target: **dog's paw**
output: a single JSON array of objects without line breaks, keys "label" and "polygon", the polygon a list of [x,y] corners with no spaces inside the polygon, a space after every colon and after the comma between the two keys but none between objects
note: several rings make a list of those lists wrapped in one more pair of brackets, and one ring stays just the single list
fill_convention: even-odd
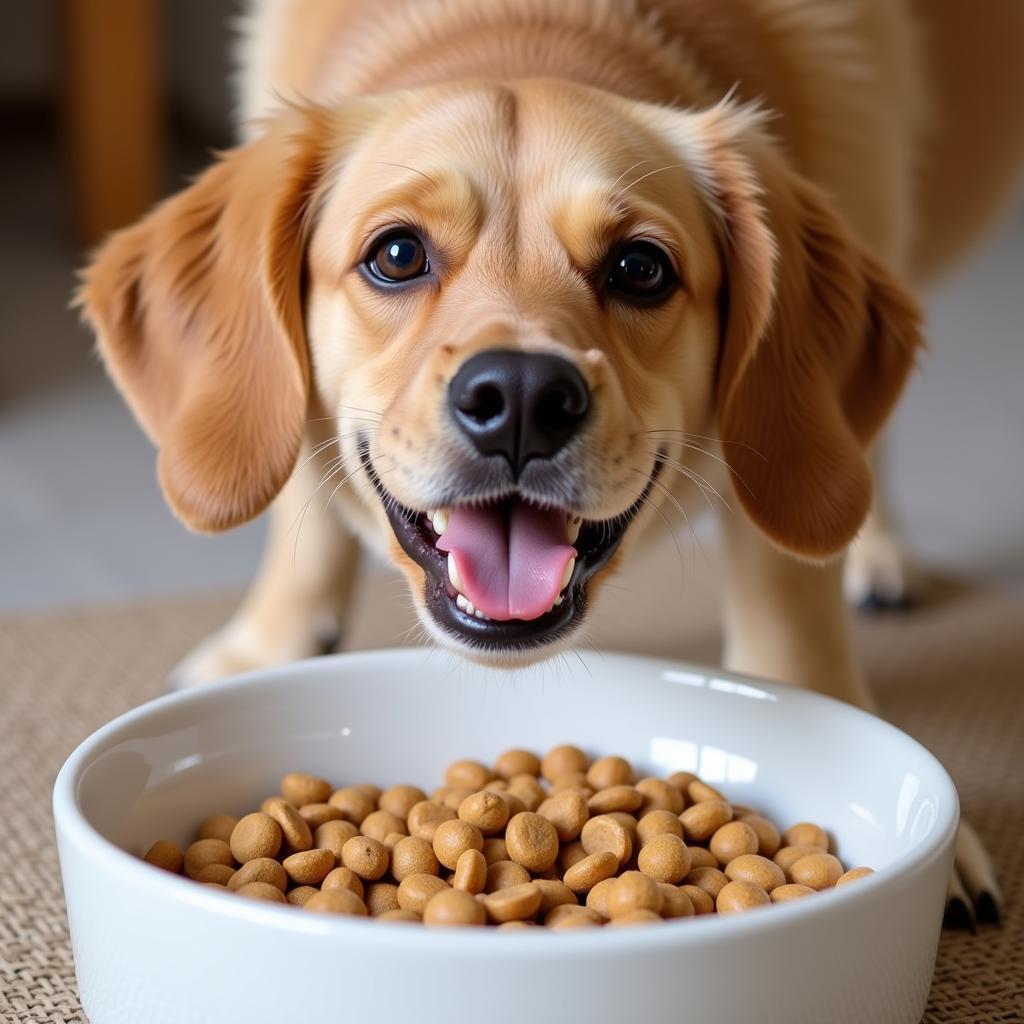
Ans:
[{"label": "dog's paw", "polygon": [[167,684],[169,690],[191,689],[237,674],[278,665],[322,654],[334,649],[337,642],[337,629],[301,630],[290,636],[273,639],[257,629],[244,617],[237,617],[201,643],[180,662],[169,674]]},{"label": "dog's paw", "polygon": [[954,864],[950,880],[944,924],[948,927],[975,929],[977,923],[997,923],[1001,916],[1002,896],[988,853],[973,828],[966,821],[961,821],[956,842]]},{"label": "dog's paw", "polygon": [[918,591],[918,575],[896,532],[888,529],[867,529],[852,542],[846,558],[843,583],[846,600],[851,606],[866,609],[897,609],[909,607]]}]

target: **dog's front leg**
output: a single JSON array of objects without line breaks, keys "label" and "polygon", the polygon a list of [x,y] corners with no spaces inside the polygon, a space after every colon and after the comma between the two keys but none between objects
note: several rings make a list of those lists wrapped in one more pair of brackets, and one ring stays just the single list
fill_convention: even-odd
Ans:
[{"label": "dog's front leg", "polygon": [[169,681],[172,688],[188,688],[239,672],[275,665],[322,653],[335,646],[345,617],[358,566],[360,548],[357,540],[343,527],[339,516],[326,510],[318,492],[318,472],[303,451],[298,468],[271,507],[267,541],[258,575],[238,611],[225,626],[204,641],[173,670]]}]

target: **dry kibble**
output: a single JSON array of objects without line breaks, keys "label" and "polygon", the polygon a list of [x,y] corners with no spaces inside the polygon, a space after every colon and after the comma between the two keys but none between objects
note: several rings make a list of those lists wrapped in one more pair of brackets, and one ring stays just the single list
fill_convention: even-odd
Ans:
[{"label": "dry kibble", "polygon": [[359,834],[357,827],[353,823],[343,820],[333,820],[316,827],[314,838],[314,844],[317,848],[328,849],[334,853],[336,860],[340,861],[342,849],[347,841]]},{"label": "dry kibble", "polygon": [[508,887],[524,883],[530,881],[530,875],[526,868],[512,861],[508,860],[495,862],[487,867],[484,891],[490,893]]},{"label": "dry kibble", "polygon": [[553,908],[545,915],[544,926],[556,930],[601,926],[604,920],[592,909],[584,906],[564,904]]},{"label": "dry kibble", "polygon": [[565,789],[577,789],[584,798],[588,799],[596,790],[588,783],[585,772],[571,772],[559,777],[550,784],[549,791],[552,795]]},{"label": "dry kibble", "polygon": [[285,893],[288,885],[288,875],[284,867],[276,859],[267,857],[250,860],[236,870],[226,884],[229,889],[236,890],[243,886],[252,882],[261,882],[273,885]]},{"label": "dry kibble", "polygon": [[305,820],[310,829],[314,831],[322,825],[330,821],[338,821],[343,820],[343,815],[339,808],[327,803],[319,802],[307,804],[298,808],[300,816]]},{"label": "dry kibble", "polygon": [[533,883],[541,893],[542,899],[537,913],[542,917],[548,913],[553,907],[561,905],[578,905],[577,897],[569,887],[562,882],[557,880],[535,879]]},{"label": "dry kibble", "polygon": [[537,809],[537,813],[551,822],[554,826],[560,842],[568,843],[578,838],[583,826],[589,818],[588,802],[577,789],[564,789],[544,800]]},{"label": "dry kibble", "polygon": [[350,868],[339,866],[330,871],[320,885],[320,890],[326,892],[337,889],[347,889],[363,900],[365,892],[363,881]]},{"label": "dry kibble", "polygon": [[466,789],[470,791],[476,791],[482,789],[493,777],[489,768],[480,762],[468,759],[453,761],[446,769],[444,779],[445,785],[455,789]]},{"label": "dry kibble", "polygon": [[645,908],[638,908],[638,909],[628,912],[612,919],[610,925],[614,927],[628,926],[655,923],[661,920],[660,914]]},{"label": "dry kibble", "polygon": [[488,918],[498,923],[529,918],[538,912],[543,899],[542,891],[532,882],[506,887],[484,896],[482,902]]},{"label": "dry kibble", "polygon": [[580,840],[576,840],[561,847],[557,864],[563,874],[582,859],[588,855]]},{"label": "dry kibble", "polygon": [[663,898],[661,913],[664,918],[670,919],[694,916],[695,912],[694,906],[689,897],[681,888],[676,885],[665,882],[658,882]]},{"label": "dry kibble", "polygon": [[580,843],[587,854],[605,851],[610,851],[616,855],[620,865],[625,864],[632,855],[634,845],[630,833],[620,820],[611,815],[599,815],[588,820],[581,831]]},{"label": "dry kibble", "polygon": [[586,803],[590,814],[602,814],[618,812],[630,813],[639,809],[643,803],[643,796],[636,788],[630,785],[615,785],[595,792]]},{"label": "dry kibble", "polygon": [[572,745],[561,745],[553,748],[544,756],[541,762],[541,773],[546,780],[553,782],[563,776],[573,773],[581,772],[586,773],[590,763],[589,758],[580,748]]},{"label": "dry kibble", "polygon": [[697,803],[714,800],[714,801],[727,802],[723,794],[719,791],[708,785],[699,779],[695,779],[689,783],[687,790],[687,795],[692,802]]},{"label": "dry kibble", "polygon": [[454,870],[460,855],[467,849],[483,850],[483,836],[478,827],[456,818],[440,823],[435,830],[432,847],[438,861],[447,868]]},{"label": "dry kibble", "polygon": [[320,891],[308,899],[303,905],[303,909],[315,912],[321,912],[355,916],[367,916],[367,909],[362,899],[348,889],[341,888],[325,891]]},{"label": "dry kibble", "polygon": [[541,815],[530,812],[523,812],[510,819],[506,830],[505,839],[510,858],[530,871],[544,872],[555,864],[560,849],[558,835],[553,824]]},{"label": "dry kibble", "polygon": [[237,895],[259,900],[285,904],[287,902],[284,893],[276,886],[263,882],[250,882],[235,890]]},{"label": "dry kibble", "polygon": [[283,859],[282,866],[292,881],[297,885],[319,885],[330,871],[334,869],[336,861],[332,851],[324,849],[313,849],[295,853]]},{"label": "dry kibble", "polygon": [[235,860],[231,849],[227,843],[219,839],[203,839],[195,842],[185,849],[183,861],[184,871],[189,878],[195,879],[203,868],[213,863],[235,867]]},{"label": "dry kibble", "polygon": [[524,774],[512,777],[508,782],[507,796],[517,798],[521,801],[525,810],[534,812],[547,797],[548,793],[536,777]]},{"label": "dry kibble", "polygon": [[380,842],[384,841],[387,836],[393,833],[404,834],[408,832],[405,820],[387,811],[379,810],[370,813],[363,821],[360,827],[361,833]]},{"label": "dry kibble", "polygon": [[472,849],[467,849],[459,856],[452,881],[453,888],[460,889],[475,895],[484,891],[487,879],[488,867],[483,852]]},{"label": "dry kibble", "polygon": [[305,905],[312,897],[318,894],[319,890],[312,886],[300,886],[291,890],[286,893],[286,899],[289,904],[301,907]]},{"label": "dry kibble", "polygon": [[663,834],[670,834],[683,838],[683,828],[678,816],[665,808],[646,812],[639,820],[636,827],[636,834],[639,845],[643,845],[655,836]]},{"label": "dry kibble", "polygon": [[516,775],[526,775],[539,776],[541,772],[541,762],[537,755],[529,751],[521,749],[510,749],[501,753],[495,761],[494,774],[506,781]]},{"label": "dry kibble", "polygon": [[835,884],[837,888],[873,874],[873,869],[866,867],[856,867],[847,871],[839,877]]},{"label": "dry kibble", "polygon": [[663,780],[652,777],[647,777],[639,780],[635,787],[642,797],[641,813],[645,814],[658,810],[670,811],[673,815],[678,815],[684,810],[685,800],[678,788]]},{"label": "dry kibble", "polygon": [[834,887],[844,872],[841,862],[834,855],[820,851],[813,854],[808,854],[795,861],[789,869],[788,877],[791,882],[805,885],[817,891]]},{"label": "dry kibble", "polygon": [[[231,834],[230,841],[230,854],[241,864],[253,859],[276,856],[282,845],[282,830],[276,821],[268,815],[260,812],[246,815],[239,820]],[[209,840],[214,843],[220,840]]]},{"label": "dry kibble", "polygon": [[739,880],[729,882],[719,893],[716,899],[716,908],[719,914],[742,912],[770,904],[770,898],[767,892],[752,882]]},{"label": "dry kibble", "polygon": [[730,881],[741,880],[750,882],[769,893],[786,882],[786,876],[782,869],[771,860],[756,854],[742,854],[727,863],[723,872]]},{"label": "dry kibble", "polygon": [[215,838],[229,843],[231,834],[238,822],[237,818],[231,815],[219,814],[207,818],[201,823],[197,832],[197,839],[204,839]]},{"label": "dry kibble", "polygon": [[668,776],[665,781],[679,790],[685,801],[688,794],[689,787],[692,782],[698,781],[698,777],[694,773],[687,771],[678,771]]},{"label": "dry kibble", "polygon": [[329,797],[327,802],[339,809],[347,820],[358,826],[376,808],[376,800],[360,787],[347,787],[335,791]]},{"label": "dry kibble", "polygon": [[386,873],[389,865],[388,851],[379,841],[363,836],[357,836],[347,842],[342,851],[342,864],[365,881],[376,881]]},{"label": "dry kibble", "polygon": [[235,873],[233,866],[217,863],[209,863],[199,870],[195,878],[196,881],[204,883],[211,883],[219,885],[226,886]]},{"label": "dry kibble", "polygon": [[601,851],[588,855],[574,864],[565,874],[563,878],[564,885],[577,894],[587,893],[597,884],[615,875],[619,866],[619,859],[612,851]]},{"label": "dry kibble", "polygon": [[684,880],[686,884],[695,886],[707,892],[712,898],[716,899],[720,892],[728,883],[728,878],[722,871],[713,867],[690,868],[691,870]]},{"label": "dry kibble", "polygon": [[484,836],[493,835],[502,831],[508,822],[510,816],[508,804],[501,794],[487,790],[481,790],[465,798],[459,805],[457,813],[459,819],[477,827]]},{"label": "dry kibble", "polygon": [[774,888],[769,894],[772,903],[779,903],[801,898],[809,895],[813,895],[815,891],[807,886],[793,883],[787,883]]},{"label": "dry kibble", "polygon": [[600,758],[592,763],[586,773],[588,783],[596,790],[600,790],[621,785],[632,785],[635,780],[633,769],[630,763],[620,756],[611,755]]},{"label": "dry kibble", "polygon": [[656,835],[641,848],[637,860],[637,864],[640,871],[657,882],[677,884],[689,873],[691,864],[690,853],[683,841],[677,836],[669,834]]},{"label": "dry kibble", "polygon": [[447,883],[436,876],[425,874],[406,876],[399,885],[397,895],[399,905],[402,909],[414,911],[421,914],[428,900],[437,893],[448,888]]},{"label": "dry kibble", "polygon": [[455,811],[437,802],[429,800],[419,802],[410,809],[407,820],[409,834],[432,842],[436,828],[443,822],[455,819],[456,815]]},{"label": "dry kibble", "polygon": [[155,866],[176,874],[181,872],[184,863],[184,859],[181,849],[171,840],[157,840],[147,851],[143,857],[145,861]]},{"label": "dry kibble", "polygon": [[484,905],[472,895],[462,890],[446,888],[434,894],[426,904],[423,910],[423,924],[430,926],[479,926],[485,924],[487,915]]},{"label": "dry kibble", "polygon": [[421,923],[422,919],[421,915],[416,912],[399,908],[400,909],[386,911],[377,917],[377,921],[388,921],[402,923]]},{"label": "dry kibble", "polygon": [[400,909],[397,897],[398,886],[392,883],[382,882],[374,882],[367,886],[364,901],[369,915],[375,918],[389,911]]},{"label": "dry kibble", "polygon": [[719,863],[710,850],[700,846],[688,846],[691,856],[691,869],[698,867],[719,867]]},{"label": "dry kibble", "polygon": [[710,851],[721,865],[725,865],[741,855],[758,853],[759,843],[757,834],[751,826],[741,821],[732,821],[718,828],[711,837],[709,844]]},{"label": "dry kibble", "polygon": [[398,883],[410,875],[419,873],[434,874],[439,873],[439,863],[431,844],[423,838],[407,835],[396,844],[391,852],[391,873]]},{"label": "dry kibble", "polygon": [[617,880],[617,877],[611,877],[597,883],[588,893],[585,900],[586,906],[598,914],[602,920],[608,920],[610,916],[607,903],[609,892]]},{"label": "dry kibble", "polygon": [[660,915],[663,899],[663,895],[656,882],[638,871],[627,871],[618,877],[607,893],[607,906],[609,917],[613,920],[637,910],[648,910]]},{"label": "dry kibble", "polygon": [[734,816],[752,828],[758,839],[757,853],[771,859],[781,847],[781,835],[775,825],[769,820],[763,816],[755,813],[748,813],[740,814],[734,805]]},{"label": "dry kibble", "polygon": [[427,800],[425,792],[421,789],[415,786],[407,784],[399,784],[388,788],[381,793],[378,800],[379,809],[394,815],[404,822],[413,807],[418,803]]},{"label": "dry kibble", "polygon": [[828,853],[829,841],[827,833],[819,826],[813,823],[803,822],[792,826],[785,831],[782,836],[782,843],[787,846],[815,846]]},{"label": "dry kibble", "polygon": [[506,845],[503,838],[493,837],[484,838],[484,843],[482,851],[486,862],[488,866],[495,862],[509,859]]},{"label": "dry kibble", "polygon": [[688,843],[706,841],[720,828],[732,820],[732,808],[727,802],[714,799],[696,802],[679,816],[683,828],[684,838]]},{"label": "dry kibble", "polygon": [[311,828],[301,816],[296,808],[286,800],[278,798],[267,802],[266,814],[276,822],[279,827],[285,841],[293,852],[299,852],[313,848],[313,840]]},{"label": "dry kibble", "polygon": [[314,775],[300,772],[292,772],[285,775],[281,781],[281,795],[298,809],[308,804],[327,802],[332,792],[332,785],[327,781]]},{"label": "dry kibble", "polygon": [[470,787],[449,787],[444,794],[442,800],[443,805],[452,811],[457,813],[458,808],[462,801],[476,791]]},{"label": "dry kibble", "polygon": [[800,846],[784,846],[778,850],[772,859],[788,876],[792,865],[804,856],[823,852],[820,847],[802,845]]},{"label": "dry kibble", "polygon": [[692,884],[685,884],[679,887],[680,891],[686,895],[692,904],[694,912],[698,916],[715,912],[715,898],[705,889]]}]

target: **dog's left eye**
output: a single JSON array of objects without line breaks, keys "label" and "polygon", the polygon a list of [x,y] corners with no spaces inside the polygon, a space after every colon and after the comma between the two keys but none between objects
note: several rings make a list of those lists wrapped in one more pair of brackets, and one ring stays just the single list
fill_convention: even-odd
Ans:
[{"label": "dog's left eye", "polygon": [[678,285],[678,279],[669,256],[658,244],[643,240],[633,240],[622,244],[612,252],[606,284],[607,288],[618,297],[641,305],[654,304],[668,297]]},{"label": "dog's left eye", "polygon": [[370,273],[380,280],[390,283],[397,283],[411,280],[429,272],[429,262],[423,242],[415,235],[407,231],[390,233],[376,242],[365,264]]}]

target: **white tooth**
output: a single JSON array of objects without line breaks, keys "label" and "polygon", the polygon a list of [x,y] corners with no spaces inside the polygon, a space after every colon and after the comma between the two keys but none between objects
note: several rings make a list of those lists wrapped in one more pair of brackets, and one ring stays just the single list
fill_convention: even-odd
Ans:
[{"label": "white tooth", "polygon": [[475,615],[477,612],[477,610],[471,601],[470,603],[467,599],[465,609],[468,615]]},{"label": "white tooth", "polygon": [[576,560],[573,556],[567,563],[563,575],[562,581],[560,587],[560,591],[568,585],[574,569]]},{"label": "white tooth", "polygon": [[444,533],[447,528],[448,522],[448,515],[447,511],[442,509],[434,512],[432,520],[434,530],[440,535]]},{"label": "white tooth", "polygon": [[487,615],[478,609],[476,609],[474,613],[478,619],[485,620],[489,618]]},{"label": "white tooth", "polygon": [[580,517],[570,517],[566,526],[566,531],[568,543],[573,544],[578,538],[581,527],[581,521]]},{"label": "white tooth", "polygon": [[468,603],[467,599],[461,594],[456,594],[456,603],[459,608],[464,611],[467,609]]},{"label": "white tooth", "polygon": [[564,598],[560,595],[560,596],[556,598],[554,602],[553,607],[559,607],[563,602]]},{"label": "white tooth", "polygon": [[463,591],[463,584],[459,575],[455,560],[453,554],[449,552],[447,562],[448,573],[450,581],[457,591]]}]

